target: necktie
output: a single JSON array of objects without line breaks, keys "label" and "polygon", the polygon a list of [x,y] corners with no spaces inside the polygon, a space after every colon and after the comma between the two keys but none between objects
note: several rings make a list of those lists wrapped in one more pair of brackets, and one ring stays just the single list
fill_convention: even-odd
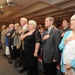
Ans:
[{"label": "necktie", "polygon": [[45,30],[45,35],[49,34],[48,33],[48,29]]}]

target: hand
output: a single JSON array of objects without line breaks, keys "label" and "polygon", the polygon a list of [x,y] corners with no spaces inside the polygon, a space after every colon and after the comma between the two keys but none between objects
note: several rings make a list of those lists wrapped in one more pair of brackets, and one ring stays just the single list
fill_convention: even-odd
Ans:
[{"label": "hand", "polygon": [[34,57],[38,57],[38,54],[34,52]]},{"label": "hand", "polygon": [[51,36],[49,35],[45,35],[43,38],[43,40],[45,40],[49,38]]},{"label": "hand", "polygon": [[8,33],[7,36],[10,36],[10,33]]},{"label": "hand", "polygon": [[20,34],[24,32],[24,29],[23,29],[19,31]]},{"label": "hand", "polygon": [[29,32],[24,35],[28,36],[32,34],[32,33],[33,32]]},{"label": "hand", "polygon": [[22,29],[21,32],[24,33],[24,29]]},{"label": "hand", "polygon": [[64,67],[68,70],[72,67],[70,64],[68,64]]},{"label": "hand", "polygon": [[65,33],[63,32],[61,35],[61,37],[63,37]]},{"label": "hand", "polygon": [[23,34],[20,36],[20,40],[23,40],[24,39],[24,35]]},{"label": "hand", "polygon": [[22,30],[19,30],[19,34],[23,33],[22,32]]},{"label": "hand", "polygon": [[54,58],[53,61],[53,62],[57,62]]},{"label": "hand", "polygon": [[64,42],[64,44],[65,46],[68,42],[69,41],[73,40],[72,39],[72,37],[68,37]]},{"label": "hand", "polygon": [[15,32],[12,36],[12,39],[15,35]]},{"label": "hand", "polygon": [[19,45],[17,44],[16,48],[19,49]]}]

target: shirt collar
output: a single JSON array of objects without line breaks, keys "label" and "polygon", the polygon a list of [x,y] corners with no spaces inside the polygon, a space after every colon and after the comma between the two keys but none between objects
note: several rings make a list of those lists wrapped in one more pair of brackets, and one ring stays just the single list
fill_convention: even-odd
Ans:
[{"label": "shirt collar", "polygon": [[49,34],[50,30],[54,27],[52,26],[48,28],[48,32]]},{"label": "shirt collar", "polygon": [[63,28],[64,30],[68,28],[68,26],[67,26]]},{"label": "shirt collar", "polygon": [[28,24],[25,24],[22,29],[26,29],[27,25]]},{"label": "shirt collar", "polygon": [[9,29],[12,30],[14,28]]}]

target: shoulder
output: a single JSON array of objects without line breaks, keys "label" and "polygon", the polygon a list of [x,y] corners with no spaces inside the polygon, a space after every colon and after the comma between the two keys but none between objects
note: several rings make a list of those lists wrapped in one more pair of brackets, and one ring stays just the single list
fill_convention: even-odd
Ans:
[{"label": "shoulder", "polygon": [[54,33],[60,33],[60,30],[58,28],[54,28]]},{"label": "shoulder", "polygon": [[69,33],[73,32],[72,31],[72,30],[68,31],[67,30],[66,34]]},{"label": "shoulder", "polygon": [[33,32],[35,33],[34,34],[37,36],[37,35],[41,35],[39,31],[37,30]]},{"label": "shoulder", "polygon": [[37,30],[35,30],[34,33],[41,33]]},{"label": "shoulder", "polygon": [[72,30],[65,32],[65,35],[69,35],[72,31]]},{"label": "shoulder", "polygon": [[23,26],[19,26],[18,29],[21,29],[22,27]]}]

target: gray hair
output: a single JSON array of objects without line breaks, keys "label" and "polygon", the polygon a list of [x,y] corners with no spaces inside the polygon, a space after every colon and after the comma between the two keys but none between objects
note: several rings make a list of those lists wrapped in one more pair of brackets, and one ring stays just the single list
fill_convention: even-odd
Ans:
[{"label": "gray hair", "polygon": [[29,24],[32,23],[36,29],[37,25],[37,24],[35,20],[29,20]]},{"label": "gray hair", "polygon": [[27,22],[27,18],[23,17],[19,20],[25,20],[23,21]]},{"label": "gray hair", "polygon": [[54,23],[54,18],[52,17],[45,17],[49,19],[49,21],[53,21]]}]

